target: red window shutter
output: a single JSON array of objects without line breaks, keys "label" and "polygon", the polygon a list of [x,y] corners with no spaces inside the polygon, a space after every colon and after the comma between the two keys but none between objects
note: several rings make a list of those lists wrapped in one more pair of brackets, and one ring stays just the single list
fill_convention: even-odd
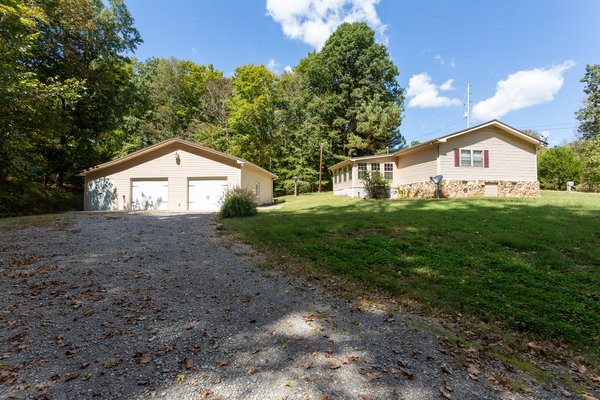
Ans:
[{"label": "red window shutter", "polygon": [[455,167],[460,167],[460,153],[458,148],[454,148],[454,163]]},{"label": "red window shutter", "polygon": [[489,150],[484,150],[484,168],[489,168]]}]

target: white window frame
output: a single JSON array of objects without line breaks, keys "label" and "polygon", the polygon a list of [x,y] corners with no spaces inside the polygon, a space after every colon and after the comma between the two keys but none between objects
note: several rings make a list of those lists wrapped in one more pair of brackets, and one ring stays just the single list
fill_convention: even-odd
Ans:
[{"label": "white window frame", "polygon": [[384,163],[384,179],[389,180],[393,180],[394,171],[393,167],[393,163]]},{"label": "white window frame", "polygon": [[258,199],[260,196],[261,187],[260,189],[260,183],[259,181],[255,181],[255,194]]},{"label": "white window frame", "polygon": [[[460,166],[462,167],[475,168],[483,168],[485,165],[484,154],[484,150],[478,149],[460,149]],[[481,154],[481,165],[474,166],[474,160],[473,153],[476,152],[480,152]],[[468,165],[464,165],[463,162],[463,151],[465,152],[469,151],[469,159],[470,164]]]},{"label": "white window frame", "polygon": [[367,167],[367,163],[358,163],[357,165],[358,175],[358,179],[364,179],[368,174]]},{"label": "white window frame", "polygon": [[[381,169],[380,163],[371,163],[370,165],[371,171],[371,175],[372,177],[374,173],[381,175]],[[376,167],[376,168],[373,167],[377,166]]]}]

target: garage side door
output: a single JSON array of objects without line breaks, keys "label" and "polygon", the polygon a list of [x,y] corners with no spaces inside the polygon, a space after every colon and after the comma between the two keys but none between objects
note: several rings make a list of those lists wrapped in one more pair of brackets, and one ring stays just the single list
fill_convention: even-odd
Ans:
[{"label": "garage side door", "polygon": [[227,188],[227,180],[222,178],[214,179],[201,179],[189,179],[188,184],[188,209],[196,211],[218,211],[220,206],[219,203]]},{"label": "garage side door", "polygon": [[133,210],[168,210],[168,179],[147,180],[143,180],[132,180],[132,191],[131,198]]},{"label": "garage side door", "polygon": [[86,209],[91,211],[112,210],[115,191],[114,180],[111,178],[90,179],[87,184],[87,202]]}]

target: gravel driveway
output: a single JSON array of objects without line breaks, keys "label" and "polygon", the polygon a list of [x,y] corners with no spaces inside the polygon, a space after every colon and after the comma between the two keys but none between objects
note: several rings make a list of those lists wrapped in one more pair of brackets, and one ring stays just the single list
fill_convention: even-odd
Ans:
[{"label": "gravel driveway", "polygon": [[[390,318],[381,312],[358,310],[344,301],[326,296],[321,289],[298,278],[256,267],[262,257],[218,230],[212,215],[192,214],[77,214],[68,214],[46,223],[0,230],[0,398],[78,399],[82,398],[175,399],[419,399],[452,398],[456,399],[511,398],[520,397],[500,390],[494,379],[466,360],[456,361],[442,348],[430,330],[416,329],[424,323],[418,316],[400,315]],[[542,390],[531,395],[539,399],[555,396]]]}]

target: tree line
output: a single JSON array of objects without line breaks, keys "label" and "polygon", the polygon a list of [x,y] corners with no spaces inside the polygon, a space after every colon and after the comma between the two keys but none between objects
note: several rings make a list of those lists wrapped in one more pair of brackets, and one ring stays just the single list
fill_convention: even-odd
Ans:
[{"label": "tree line", "polygon": [[[142,39],[123,0],[5,0],[0,6],[0,86],[0,213],[25,211],[36,204],[63,204],[65,188],[82,188],[77,173],[86,168],[175,136],[192,140],[221,151],[244,158],[279,175],[276,185],[277,192],[289,192],[295,177],[307,188],[317,185],[320,147],[323,146],[325,167],[350,156],[382,152],[404,146],[404,139],[399,131],[403,109],[403,91],[397,81],[398,72],[385,46],[375,42],[374,33],[365,23],[343,24],[334,32],[321,50],[307,54],[292,71],[277,75],[263,65],[241,65],[230,78],[211,65],[200,65],[188,60],[151,58],[141,62],[133,56]],[[325,185],[330,181],[329,171],[324,169]]]},{"label": "tree line", "polygon": [[600,65],[587,65],[585,74],[581,81],[584,85],[584,92],[586,96],[582,108],[575,113],[579,122],[578,131],[578,140],[572,142],[562,146],[541,150],[538,155],[538,172],[541,187],[545,189],[558,190],[565,190],[568,181],[574,181],[576,190],[598,192],[600,191]]},{"label": "tree line", "polygon": [[[305,190],[315,189],[319,174],[319,153],[322,145],[325,167],[349,157],[395,150],[406,146],[399,129],[404,109],[404,93],[397,80],[398,72],[384,45],[376,43],[373,31],[364,23],[342,24],[330,37],[321,50],[308,53],[290,72],[275,74],[263,65],[242,65],[229,77],[211,65],[200,65],[188,60],[152,58],[142,61],[135,59],[135,52],[142,39],[123,0],[4,0],[0,5],[0,214],[49,211],[73,207],[81,203],[82,180],[76,174],[89,167],[175,136],[186,138],[224,152],[244,158],[277,174],[276,192],[290,193],[296,176]],[[590,189],[599,187],[597,142],[599,117],[598,66],[588,66],[585,78],[587,100],[579,114],[581,142],[572,146],[582,165],[581,179]],[[324,167],[325,186],[332,184],[330,172]],[[548,186],[545,173],[539,172],[542,184]]]}]

